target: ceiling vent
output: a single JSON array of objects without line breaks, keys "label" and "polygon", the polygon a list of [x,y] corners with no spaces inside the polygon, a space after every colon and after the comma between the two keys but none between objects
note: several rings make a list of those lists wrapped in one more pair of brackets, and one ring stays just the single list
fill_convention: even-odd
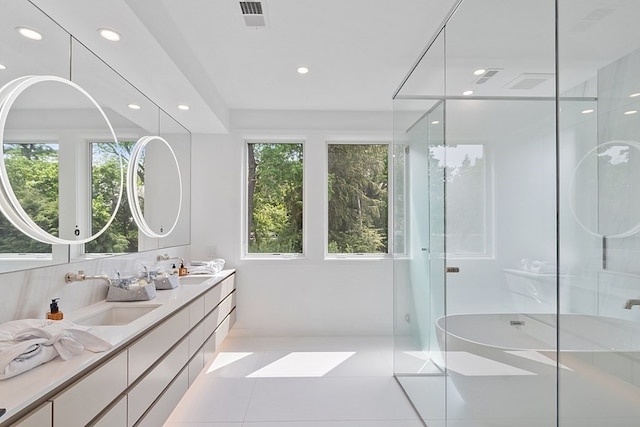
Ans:
[{"label": "ceiling vent", "polygon": [[254,27],[258,28],[262,27],[266,27],[266,20],[263,6],[263,2],[239,2],[245,24],[248,27]]},{"label": "ceiling vent", "polygon": [[510,89],[521,90],[530,90],[535,88],[546,82],[553,80],[553,74],[545,73],[524,73],[519,76],[508,84],[505,86]]},{"label": "ceiling vent", "polygon": [[502,70],[503,69],[494,68],[490,68],[492,69],[488,69],[475,80],[472,82],[475,84],[480,85],[485,83],[492,78]]},{"label": "ceiling vent", "polygon": [[613,12],[614,12],[614,9],[608,8],[599,8],[593,10],[585,16],[572,27],[569,31],[576,32],[586,32],[594,25],[605,18]]}]

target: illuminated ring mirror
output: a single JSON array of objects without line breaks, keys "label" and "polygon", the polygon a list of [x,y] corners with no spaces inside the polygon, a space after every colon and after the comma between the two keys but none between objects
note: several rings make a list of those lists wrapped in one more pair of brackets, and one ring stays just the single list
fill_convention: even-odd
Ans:
[{"label": "illuminated ring mirror", "polygon": [[12,81],[0,88],[0,209],[10,222],[23,233],[34,239],[47,244],[60,244],[67,245],[87,243],[104,233],[114,220],[121,202],[124,183],[122,160],[120,156],[120,182],[119,193],[112,214],[104,226],[96,233],[88,237],[71,240],[54,236],[40,227],[23,208],[16,195],[11,185],[4,159],[5,131],[10,110],[20,95],[29,88],[39,83],[47,82],[60,83],[74,89],[88,99],[97,110],[105,121],[115,144],[119,144],[111,124],[103,110],[91,95],[79,86],[69,80],[55,76],[23,76]]},{"label": "illuminated ring mirror", "polygon": [[[178,223],[182,206],[182,179],[179,164],[175,153],[168,142],[160,136],[144,136],[137,141],[132,151],[127,170],[127,196],[133,217],[141,232],[150,237],[159,238],[165,237],[172,233]],[[163,148],[164,160],[169,160],[174,162],[176,170],[178,190],[177,211],[171,227],[165,231],[165,227],[159,223],[156,227],[158,231],[154,230],[147,220],[143,211],[143,207],[141,203],[141,195],[144,195],[144,188],[145,184],[139,181],[139,177],[144,174],[139,173],[141,170],[146,172],[145,162],[148,158],[146,146],[153,141],[153,147],[148,147],[154,149]],[[163,206],[160,205],[155,207],[151,210],[158,212],[163,211]],[[172,200],[166,200],[165,203],[172,203]],[[164,148],[168,150],[166,155]],[[162,163],[167,167],[170,165]]]},{"label": "illuminated ring mirror", "polygon": [[640,231],[640,196],[635,183],[640,182],[640,143],[634,141],[614,140],[600,144],[586,153],[577,164],[572,176],[570,186],[570,209],[575,220],[586,232],[596,237],[617,238],[628,237]]}]

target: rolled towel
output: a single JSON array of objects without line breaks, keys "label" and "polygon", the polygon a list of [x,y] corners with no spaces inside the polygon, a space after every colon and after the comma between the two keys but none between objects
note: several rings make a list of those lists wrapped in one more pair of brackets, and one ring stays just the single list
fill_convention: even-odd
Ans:
[{"label": "rolled towel", "polygon": [[20,374],[60,356],[64,361],[80,354],[85,350],[96,352],[105,351],[113,347],[110,343],[89,332],[89,327],[82,326],[66,320],[23,319],[7,322],[0,325],[0,379],[6,379]]}]

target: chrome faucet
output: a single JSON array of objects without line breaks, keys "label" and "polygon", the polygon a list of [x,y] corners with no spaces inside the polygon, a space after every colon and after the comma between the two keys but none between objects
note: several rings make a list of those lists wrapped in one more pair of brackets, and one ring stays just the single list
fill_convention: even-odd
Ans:
[{"label": "chrome faucet", "polygon": [[640,305],[640,299],[630,299],[626,301],[624,305],[624,309],[630,309],[634,306],[636,305]]},{"label": "chrome faucet", "polygon": [[70,272],[65,274],[65,283],[69,283],[77,281],[96,280],[102,280],[106,281],[108,285],[111,285],[111,279],[106,275],[91,276],[85,275],[84,271],[81,270],[76,273],[72,273]]}]

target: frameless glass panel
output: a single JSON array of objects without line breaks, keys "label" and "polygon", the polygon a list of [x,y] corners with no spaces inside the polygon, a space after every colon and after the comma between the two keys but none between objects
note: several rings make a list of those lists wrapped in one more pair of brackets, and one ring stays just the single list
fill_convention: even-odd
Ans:
[{"label": "frameless glass panel", "polygon": [[[394,167],[393,207],[394,223],[394,374],[423,419],[430,425],[440,425],[445,422],[446,409],[444,365],[437,339],[436,321],[444,315],[444,172],[431,155],[431,148],[443,145],[445,124],[444,115],[444,35],[440,33],[394,99],[394,139],[393,143]],[[403,237],[399,245],[398,234]]]},{"label": "frameless glass panel", "polygon": [[637,24],[640,8],[639,2],[558,0],[558,62],[561,110],[559,127],[560,207],[560,295],[559,370],[559,413],[561,426],[601,426],[620,427],[640,424],[640,378],[640,359],[636,346],[640,332],[637,299],[640,295],[638,262],[640,237],[638,228],[640,169],[640,114],[640,29]]},{"label": "frameless glass panel", "polygon": [[433,153],[443,168],[445,177],[446,295],[446,315],[439,344],[444,348],[447,377],[447,425],[500,426],[556,426],[556,270],[555,67],[554,34],[554,2],[549,0],[464,1],[446,26],[446,90],[444,147]]}]

